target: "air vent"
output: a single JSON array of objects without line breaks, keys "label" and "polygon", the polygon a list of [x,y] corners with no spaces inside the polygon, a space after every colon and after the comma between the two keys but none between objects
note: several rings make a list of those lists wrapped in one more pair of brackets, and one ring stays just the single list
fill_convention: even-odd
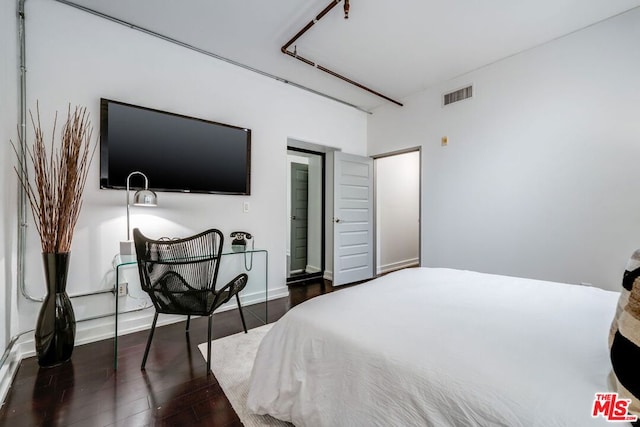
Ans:
[{"label": "air vent", "polygon": [[443,106],[444,106],[460,101],[473,97],[473,86],[468,86],[449,93],[443,94]]}]

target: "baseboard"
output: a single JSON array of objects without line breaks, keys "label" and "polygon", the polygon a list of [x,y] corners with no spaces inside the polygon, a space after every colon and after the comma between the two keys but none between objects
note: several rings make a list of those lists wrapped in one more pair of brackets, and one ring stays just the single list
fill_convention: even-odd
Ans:
[{"label": "baseboard", "polygon": [[[377,275],[385,274],[390,272],[404,268],[411,267],[419,266],[419,261],[418,257],[413,259],[405,260],[384,265],[377,268]],[[333,274],[332,270],[325,270],[324,273],[323,278],[330,281],[333,281]]]},{"label": "baseboard", "polygon": [[377,271],[378,275],[387,273],[404,268],[418,266],[419,264],[419,258],[414,258],[412,259],[404,260],[395,262],[380,266],[378,266]]},{"label": "baseboard", "polygon": [[[268,294],[268,301],[281,298],[289,296],[289,288],[286,286],[281,286],[283,287],[269,289]],[[264,298],[261,300],[264,301]]]},{"label": "baseboard", "polygon": [[[0,395],[3,403],[22,359],[35,356],[35,343],[32,333],[30,338],[16,345],[0,370]],[[115,333],[113,317],[106,317],[77,323],[75,346],[113,338]],[[125,335],[150,329],[155,311],[152,306],[147,309],[126,313],[121,313],[118,317],[118,336]],[[241,305],[246,306],[258,303],[265,303],[265,291],[241,295]],[[187,316],[171,315],[163,315],[158,318],[157,326],[162,326],[184,321]],[[268,301],[288,296],[289,290],[287,286],[268,289]],[[237,308],[237,303],[233,300],[217,309],[216,314]]]},{"label": "baseboard", "polygon": [[305,272],[310,274],[322,272],[321,268],[314,266],[310,265],[306,265],[305,270]]},{"label": "baseboard", "polygon": [[11,351],[0,370],[0,394],[1,402],[0,407],[4,405],[7,396],[13,382],[19,366],[22,359],[20,355],[17,347]]},{"label": "baseboard", "polygon": [[[74,347],[95,342],[114,338],[115,330],[114,328],[113,317],[109,317],[77,323]],[[153,319],[154,311],[152,307],[142,311],[127,313],[121,313],[118,318],[118,336],[125,335],[149,329]],[[35,356],[35,342],[32,334],[30,338],[22,342],[19,346],[19,352],[20,360]],[[186,316],[170,315],[163,315],[158,318],[157,326],[162,326],[167,325],[185,320]],[[103,321],[108,318],[108,322]]]}]

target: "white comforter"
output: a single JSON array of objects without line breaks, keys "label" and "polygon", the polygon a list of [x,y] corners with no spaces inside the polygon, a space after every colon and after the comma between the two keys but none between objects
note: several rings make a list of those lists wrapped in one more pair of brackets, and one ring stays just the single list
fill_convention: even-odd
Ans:
[{"label": "white comforter", "polygon": [[480,426],[537,427],[610,425],[601,417],[592,419],[591,414],[595,393],[608,391],[607,378],[610,371],[607,337],[619,294],[595,288],[445,269],[416,268],[399,271],[367,283],[315,298],[295,307],[276,323],[260,344],[251,377],[247,408],[254,413],[271,415],[299,426]]}]

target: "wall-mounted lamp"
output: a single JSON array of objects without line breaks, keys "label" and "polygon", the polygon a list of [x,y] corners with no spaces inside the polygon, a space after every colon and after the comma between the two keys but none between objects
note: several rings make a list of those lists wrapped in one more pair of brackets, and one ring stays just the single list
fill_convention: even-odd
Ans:
[{"label": "wall-mounted lamp", "polygon": [[148,179],[144,173],[138,171],[134,171],[127,176],[126,183],[126,197],[127,219],[127,241],[121,242],[120,245],[120,251],[121,255],[131,255],[135,254],[135,250],[132,240],[131,242],[130,217],[130,180],[133,175],[141,175],[144,179],[144,189],[139,190],[134,194],[133,203],[134,206],[140,206],[153,207],[157,206],[157,195],[152,191],[148,189]]}]

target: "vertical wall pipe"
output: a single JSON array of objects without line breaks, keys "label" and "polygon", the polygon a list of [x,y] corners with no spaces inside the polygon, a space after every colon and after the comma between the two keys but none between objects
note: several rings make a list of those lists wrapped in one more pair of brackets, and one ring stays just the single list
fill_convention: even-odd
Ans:
[{"label": "vertical wall pipe", "polygon": [[[19,145],[18,152],[20,164],[25,165],[27,161],[26,145],[26,122],[27,118],[26,95],[26,61],[25,4],[26,0],[18,0],[18,25],[20,73],[19,126]],[[44,297],[33,297],[26,292],[25,277],[26,239],[28,221],[27,214],[27,206],[26,193],[20,182],[18,182],[18,225],[17,248],[17,280],[18,286],[23,297],[30,301],[39,302],[44,301]],[[21,181],[26,182],[28,173],[26,168],[20,167]]]},{"label": "vertical wall pipe", "polygon": [[[27,161],[26,132],[27,128],[27,115],[26,80],[27,76],[26,59],[26,41],[25,6],[26,0],[18,0],[18,12],[19,64],[20,78],[19,111],[19,136],[18,153],[20,164],[25,165]],[[26,255],[26,245],[28,222],[28,214],[27,197],[26,192],[20,182],[18,182],[18,204],[17,208],[18,222],[17,251],[17,282],[22,296],[29,301],[38,302],[44,302],[44,297],[34,297],[27,292],[25,275],[26,265],[25,261]],[[70,298],[113,292],[113,288],[75,295],[70,295]],[[28,174],[28,169],[20,167],[21,182],[27,182]]]},{"label": "vertical wall pipe", "polygon": [[[25,164],[27,160],[26,139],[27,116],[26,97],[26,48],[25,25],[25,0],[17,0],[18,37],[19,41],[19,60],[20,82],[19,105],[19,143],[17,149],[20,163]],[[27,222],[27,194],[19,181],[18,185],[18,202],[17,213],[18,217],[17,256],[17,283],[23,297],[33,302],[42,302],[45,297],[37,298],[27,294],[25,286],[25,269]],[[31,329],[26,331],[20,332],[12,337],[0,357],[0,369],[4,366],[19,338],[35,330]],[[81,294],[71,295],[70,298],[82,297],[115,292],[116,284],[113,289],[107,289]],[[109,313],[82,319],[76,320],[77,323],[115,316]],[[121,312],[119,314],[138,312],[149,308],[153,305],[144,306]],[[26,168],[21,168],[21,177],[24,181],[27,176]]]}]

